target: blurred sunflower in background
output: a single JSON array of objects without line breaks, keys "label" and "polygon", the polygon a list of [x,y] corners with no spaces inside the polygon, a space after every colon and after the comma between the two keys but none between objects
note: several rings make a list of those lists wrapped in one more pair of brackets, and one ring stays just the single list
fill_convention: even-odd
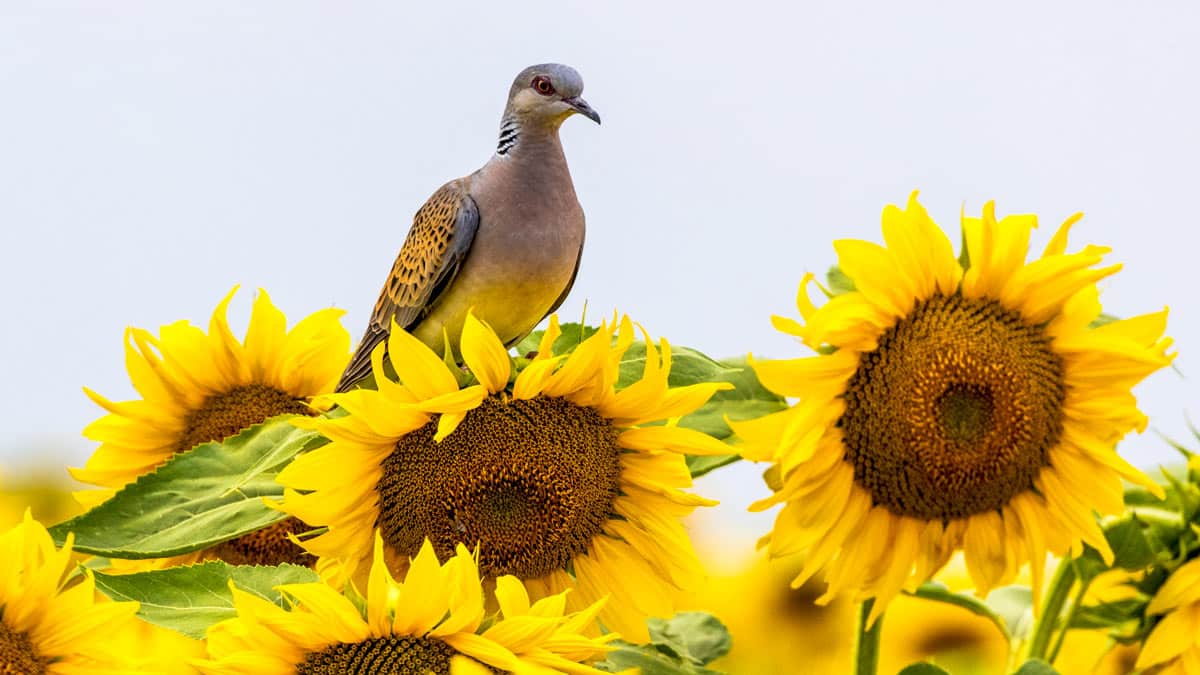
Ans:
[{"label": "blurred sunflower in background", "polygon": [[131,667],[130,656],[112,647],[111,636],[134,629],[137,602],[97,602],[94,581],[90,571],[76,576],[70,540],[60,549],[56,549],[45,527],[27,512],[21,522],[0,535],[0,672],[18,675],[127,673]]},{"label": "blurred sunflower in background", "polygon": [[[110,651],[121,654],[128,660],[129,670],[122,673],[132,673],[162,675],[198,675],[199,671],[192,662],[206,657],[206,646],[203,640],[193,639],[171,629],[136,619],[125,629],[106,635]],[[102,594],[98,601],[107,601]]]},{"label": "blurred sunflower in background", "polygon": [[941,568],[955,550],[963,549],[968,572],[981,593],[1012,579],[1023,564],[1030,562],[1036,601],[1047,551],[1062,556],[1088,543],[1110,562],[1113,555],[1092,512],[1119,513],[1124,509],[1122,477],[1161,495],[1162,489],[1117,455],[1114,445],[1129,431],[1147,425],[1129,389],[1171,361],[1165,331],[1166,311],[1103,324],[1096,282],[1117,272],[1121,266],[1097,267],[1110,249],[1092,246],[1067,254],[1067,236],[1078,215],[1061,225],[1039,259],[1025,263],[1036,216],[1010,216],[998,221],[990,202],[980,218],[962,218],[965,251],[956,260],[949,240],[916,200],[915,192],[904,210],[891,205],[883,211],[884,246],[857,240],[835,241],[840,268],[854,288],[817,307],[807,297],[812,275],[804,277],[797,302],[803,322],[775,316],[773,324],[821,353],[815,357],[752,364],[765,387],[799,401],[788,410],[734,426],[748,458],[774,462],[767,479],[775,493],[755,508],[785,504],[765,542],[771,556],[806,555],[796,586],[824,567],[828,589],[821,602],[843,592],[856,600],[875,599],[873,618],[901,588],[915,586]]},{"label": "blurred sunflower in background", "polygon": [[[880,673],[898,672],[909,664],[920,661],[930,662],[955,675],[1006,675],[1009,671],[1010,648],[1020,649],[1022,645],[1010,645],[999,628],[989,620],[962,607],[902,594],[896,597],[888,607],[881,647]],[[1075,629],[1067,633],[1054,662],[1055,670],[1063,675],[1127,675],[1132,669],[1136,649],[1117,644],[1102,630]],[[1084,604],[1116,601],[1136,596],[1136,591],[1128,584],[1131,574],[1119,569],[1093,579],[1083,600]],[[934,580],[956,593],[972,593],[975,589],[961,552],[953,555],[946,565],[935,575]],[[1029,570],[1022,570],[1013,582],[1023,587],[1028,586],[1031,576]],[[1022,620],[1032,622],[1033,615],[1028,612]]]},{"label": "blurred sunflower in background", "polygon": [[[822,606],[813,602],[824,592],[814,578],[794,590],[787,585],[804,564],[799,558],[775,559],[760,554],[728,570],[711,572],[704,587],[688,597],[688,608],[712,612],[726,623],[734,641],[729,654],[708,666],[722,672],[785,675],[800,672],[812,675],[841,675],[852,670],[853,634],[845,628],[853,625],[854,605],[842,597]],[[889,606],[880,646],[879,673],[895,673],[916,662],[930,662],[955,675],[1006,675],[1010,646],[996,624],[962,607],[901,594]],[[1068,633],[1053,667],[1064,675],[1126,675],[1132,671],[1138,648],[1116,644],[1101,630],[1074,630]],[[1109,572],[1092,581],[1086,603],[1111,602],[1130,597],[1137,592],[1126,583],[1129,572]],[[933,578],[955,593],[971,593],[973,584],[961,553],[953,556]],[[1018,576],[1016,583],[1028,584],[1028,571]],[[711,560],[715,551],[701,551],[703,560]]]},{"label": "blurred sunflower in background", "polygon": [[[854,606],[841,598],[822,606],[813,602],[823,593],[815,579],[796,589],[790,589],[787,582],[796,576],[803,564],[798,559],[774,560],[760,554],[734,573],[712,574],[704,588],[691,597],[692,607],[712,612],[726,623],[733,637],[733,650],[710,667],[731,673],[753,673],[767,675],[789,675],[796,672],[838,675],[852,670],[853,634],[845,628],[853,624]],[[880,673],[896,673],[913,662],[928,660],[958,675],[1002,675],[1007,661],[1007,642],[993,623],[963,608],[902,595],[890,607],[881,644]],[[970,582],[960,557],[955,557],[937,578],[955,591],[970,590]]]},{"label": "blurred sunflower in background", "polygon": [[[784,675],[800,672],[816,675],[845,673],[850,668],[853,636],[845,627],[853,624],[854,607],[849,603],[837,600],[825,606],[818,606],[813,602],[821,593],[814,580],[793,591],[787,583],[800,569],[794,560],[770,560],[766,555],[757,555],[724,571],[711,570],[706,583],[687,598],[687,609],[711,612],[725,623],[732,637],[732,647],[729,654],[707,666],[721,672]],[[710,561],[715,557],[702,550],[702,560]]]},{"label": "blurred sunflower in background", "polygon": [[[920,661],[930,662],[955,675],[1005,675],[1008,661],[1008,642],[998,627],[989,620],[962,607],[901,594],[895,598],[889,606],[881,643],[880,673],[895,673],[912,663]],[[936,576],[936,580],[955,592],[970,592],[973,584],[961,555],[954,555]]]},{"label": "blurred sunflower in background", "polygon": [[69,481],[58,471],[51,473],[49,467],[39,467],[33,470],[0,470],[0,529],[6,529],[22,521],[28,509],[39,522],[52,523],[61,522],[79,513],[81,507],[72,497]]},{"label": "blurred sunflower in background", "polygon": [[461,543],[480,549],[480,567],[486,578],[515,575],[540,599],[575,588],[568,601],[577,610],[612,595],[599,615],[605,626],[632,641],[647,641],[646,616],[671,617],[679,591],[696,586],[704,574],[680,520],[698,506],[715,503],[683,491],[693,483],[683,454],[728,454],[727,445],[697,431],[655,422],[689,414],[727,384],[709,383],[670,388],[671,350],[665,339],[657,350],[647,335],[642,378],[616,392],[620,359],[635,339],[630,319],[608,321],[567,355],[555,355],[552,348],[561,331],[554,316],[535,357],[514,379],[510,355],[492,330],[469,314],[461,338],[462,358],[478,384],[460,385],[461,368],[447,364],[420,341],[395,326],[385,348],[400,384],[385,375],[383,344],[371,356],[378,391],[362,389],[330,397],[348,414],[340,418],[302,420],[332,442],[294,460],[277,478],[287,487],[281,509],[314,527],[327,526],[328,531],[303,543],[309,551],[339,566],[317,566],[324,578],[345,579],[370,558],[373,533],[378,526],[394,569],[401,571],[427,538],[443,560]]},{"label": "blurred sunflower in background", "polygon": [[[245,338],[242,342],[233,335],[225,314],[236,287],[219,303],[210,320],[208,333],[184,320],[163,326],[157,337],[142,328],[128,328],[125,337],[126,368],[140,399],[115,403],[85,387],[87,396],[110,413],[87,426],[83,435],[101,443],[83,468],[69,469],[77,480],[105,488],[75,493],[80,502],[89,507],[102,502],[126,484],[151,471],[176,454],[210,441],[219,441],[280,414],[312,414],[311,398],[332,391],[349,357],[350,337],[339,321],[343,310],[327,309],[313,313],[288,330],[286,317],[261,289],[255,299]],[[236,564],[309,563],[312,559],[285,537],[300,526],[295,521],[285,521],[221,544],[203,555]],[[200,558],[198,554],[170,561],[185,562]]]},{"label": "blurred sunflower in background", "polygon": [[487,617],[484,593],[476,560],[462,544],[442,565],[430,542],[424,542],[400,582],[393,578],[384,559],[383,541],[376,535],[365,598],[350,590],[350,598],[323,583],[291,584],[278,587],[292,606],[289,611],[250,593],[233,588],[238,617],[213,625],[208,632],[208,660],[196,662],[203,672],[215,675],[332,675],[344,673],[377,673],[381,675],[460,675],[484,672],[593,674],[601,672],[583,663],[603,657],[615,635],[589,639],[583,633],[601,607],[599,602],[579,612],[566,612],[566,591],[532,602],[521,581],[509,575],[496,579],[494,593],[501,614]]},{"label": "blurred sunflower in background", "polygon": [[1193,559],[1175,570],[1155,595],[1146,610],[1147,615],[1162,615],[1143,645],[1136,663],[1137,668],[1161,675],[1200,675],[1200,559]]},{"label": "blurred sunflower in background", "polygon": [[[1111,637],[1108,629],[1086,629],[1078,628],[1067,632],[1053,665],[1056,670],[1064,675],[1127,675],[1134,672],[1139,649],[1137,644],[1122,644]],[[1090,582],[1083,602],[1084,606],[1135,600],[1139,593],[1134,586],[1143,573],[1131,573],[1124,570],[1112,570],[1101,574]]]}]

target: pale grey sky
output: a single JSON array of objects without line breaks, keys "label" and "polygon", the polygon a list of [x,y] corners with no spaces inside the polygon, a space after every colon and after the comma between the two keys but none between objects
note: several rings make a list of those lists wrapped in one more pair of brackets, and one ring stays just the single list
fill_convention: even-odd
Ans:
[{"label": "pale grey sky", "polygon": [[[7,307],[0,339],[0,463],[20,464],[36,453],[63,463],[80,463],[92,448],[77,432],[100,412],[79,391],[86,384],[115,399],[132,395],[122,364],[121,335],[126,324],[154,327],[183,317],[202,323],[232,284],[266,288],[292,319],[331,304],[348,309],[347,326],[357,338],[413,212],[442,181],[475,170],[491,154],[507,84],[527,64],[554,59],[578,67],[604,126],[571,119],[562,134],[590,230],[582,270],[563,314],[625,310],[655,333],[722,357],[746,352],[781,357],[805,353],[768,324],[771,313],[792,313],[796,285],[805,270],[822,271],[835,260],[830,241],[844,237],[879,239],[879,210],[918,187],[935,218],[953,232],[961,206],[974,213],[991,197],[1003,212],[1036,212],[1044,216],[1038,242],[1074,210],[1086,211],[1075,242],[1109,244],[1126,270],[1104,286],[1109,311],[1126,316],[1170,305],[1182,374],[1161,373],[1137,392],[1157,428],[1183,438],[1185,411],[1199,417],[1200,307],[1196,300],[1197,217],[1193,201],[1200,186],[1200,2],[955,3],[676,3],[621,2],[453,3],[349,2],[167,3],[5,2],[0,9],[0,272]],[[704,482],[735,510],[763,489],[749,465]],[[1143,467],[1175,456],[1148,433],[1123,445],[1124,455]],[[249,291],[233,316],[245,318]]]}]

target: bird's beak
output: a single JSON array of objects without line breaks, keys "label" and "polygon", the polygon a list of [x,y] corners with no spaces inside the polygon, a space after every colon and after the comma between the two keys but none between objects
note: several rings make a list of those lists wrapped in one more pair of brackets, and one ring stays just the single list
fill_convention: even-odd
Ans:
[{"label": "bird's beak", "polygon": [[599,124],[601,123],[601,119],[599,113],[592,108],[585,100],[577,96],[576,97],[564,98],[563,101],[573,108],[577,112]]}]

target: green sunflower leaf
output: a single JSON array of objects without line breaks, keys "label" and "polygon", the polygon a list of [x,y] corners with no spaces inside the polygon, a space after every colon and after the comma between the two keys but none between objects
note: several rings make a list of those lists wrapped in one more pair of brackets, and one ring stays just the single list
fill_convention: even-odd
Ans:
[{"label": "green sunflower leaf", "polygon": [[[726,417],[735,421],[755,418],[787,408],[786,399],[768,390],[762,385],[744,357],[735,357],[719,361],[691,348],[672,345],[672,368],[668,380],[670,386],[679,387],[708,382],[726,382],[734,385],[733,389],[716,392],[705,405],[680,420],[680,425],[701,431],[719,439],[727,439],[733,432],[725,422]],[[645,362],[645,344],[636,341],[626,353],[620,364],[619,388],[627,386],[641,377]]]},{"label": "green sunflower leaf", "polygon": [[236,615],[229,581],[233,581],[239,589],[287,609],[282,596],[274,587],[283,584],[320,582],[317,573],[307,568],[289,564],[275,566],[233,566],[217,561],[200,564],[131,574],[95,574],[96,588],[115,601],[137,601],[141,603],[138,615],[147,622],[171,629],[195,639],[203,639],[209,626]]},{"label": "green sunflower leaf", "polygon": [[734,454],[711,456],[687,455],[685,459],[690,473],[693,478],[697,478],[706,474],[716,469],[735,463],[741,459],[740,455]]},{"label": "green sunflower leaf", "polygon": [[[599,328],[577,322],[560,323],[561,334],[554,343],[553,348],[554,353],[559,355],[569,353],[581,343],[596,332]],[[524,356],[538,351],[545,330],[537,330],[532,332],[519,342],[514,348],[517,356]]]},{"label": "green sunflower leaf", "polygon": [[1160,499],[1149,490],[1141,486],[1128,486],[1124,492],[1124,500],[1127,507],[1155,507],[1178,512],[1180,506],[1179,495],[1172,490],[1166,491],[1166,499]]},{"label": "green sunflower leaf", "polygon": [[950,675],[949,672],[935,665],[925,662],[921,662],[908,665],[897,674],[900,675]]},{"label": "green sunflower leaf", "polygon": [[1154,562],[1155,555],[1144,533],[1143,525],[1135,518],[1119,521],[1115,524],[1105,529],[1105,536],[1114,554],[1114,567],[1132,571],[1140,570]]},{"label": "green sunflower leaf", "polygon": [[[741,370],[741,366],[725,364],[696,350],[677,345],[671,345],[671,369],[668,379],[668,384],[673,387],[686,386],[703,382],[728,381]],[[616,388],[622,389],[639,380],[642,376],[646,361],[646,344],[640,340],[634,342],[625,352],[619,365],[619,374]]]},{"label": "green sunflower leaf", "polygon": [[985,601],[988,607],[1003,620],[1006,629],[1006,633],[1011,639],[1020,641],[1028,637],[1033,627],[1033,605],[1032,592],[1028,586],[1010,585],[992,590],[987,596]]},{"label": "green sunflower leaf", "polygon": [[[680,424],[702,431],[717,438],[726,439],[732,435],[732,430],[725,422],[726,418],[736,421],[756,418],[788,408],[786,400],[763,386],[744,357],[734,357],[719,361],[722,371],[711,379],[698,381],[723,381],[734,385],[734,389],[716,392],[709,401],[695,412],[681,419]],[[683,382],[671,381],[672,386],[682,386]]]},{"label": "green sunflower leaf", "polygon": [[1140,619],[1148,602],[1146,598],[1129,598],[1110,602],[1081,606],[1074,615],[1070,627],[1080,629],[1104,629],[1118,627]]},{"label": "green sunflower leaf", "polygon": [[1010,636],[1010,630],[1004,617],[985,602],[972,595],[953,592],[945,585],[939,582],[926,582],[910,594],[917,597],[960,607],[991,621],[1006,638]]},{"label": "green sunflower leaf", "polygon": [[50,528],[50,534],[61,545],[71,531],[75,534],[75,551],[123,559],[161,558],[197,551],[285,519],[287,515],[266,507],[263,498],[281,498],[283,487],[274,481],[276,474],[299,452],[325,441],[318,433],[293,427],[284,416],[257,425],[223,442],[206,443],[174,457],[156,470],[117,492],[112,498],[82,515]]},{"label": "green sunflower leaf", "polygon": [[605,661],[594,665],[599,669],[606,672],[617,672],[636,667],[645,675],[720,675],[719,671],[703,667],[728,653],[732,645],[732,640],[726,627],[714,616],[701,612],[677,613],[670,621],[651,617],[647,622],[652,643],[645,645],[636,645],[618,641],[617,648],[609,653]]},{"label": "green sunflower leaf", "polygon": [[641,675],[724,675],[721,671],[714,670],[682,661],[656,650],[654,646],[628,644],[615,641],[617,647],[608,653],[606,660],[593,664],[595,668],[603,672],[616,673],[636,668]]},{"label": "green sunflower leaf", "polygon": [[1098,550],[1086,545],[1084,553],[1077,559],[1077,572],[1086,582],[1109,569],[1122,569],[1132,571],[1142,570],[1156,560],[1154,549],[1146,533],[1147,523],[1143,523],[1136,514],[1132,517],[1124,518],[1107,525],[1104,529],[1104,535],[1114,555],[1112,566],[1106,565]]},{"label": "green sunflower leaf", "polygon": [[673,653],[697,664],[704,665],[727,654],[731,647],[731,637],[722,622],[712,615],[704,612],[684,612],[676,614],[670,621],[657,618],[649,618],[647,622],[652,644],[669,649]]},{"label": "green sunflower leaf", "polygon": [[1059,675],[1059,673],[1049,664],[1039,659],[1032,659],[1027,661],[1016,671],[1014,675]]}]

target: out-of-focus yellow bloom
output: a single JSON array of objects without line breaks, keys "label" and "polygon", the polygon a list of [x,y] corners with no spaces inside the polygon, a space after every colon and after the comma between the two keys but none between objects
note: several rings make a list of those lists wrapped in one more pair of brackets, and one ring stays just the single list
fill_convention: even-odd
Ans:
[{"label": "out-of-focus yellow bloom", "polygon": [[27,675],[104,675],[130,672],[132,665],[128,655],[113,647],[112,636],[134,629],[138,602],[97,602],[93,575],[86,571],[80,576],[72,576],[71,536],[60,550],[55,547],[46,529],[27,511],[22,522],[0,535],[0,672]]},{"label": "out-of-focus yellow bloom", "polygon": [[175,631],[137,619],[130,626],[107,637],[112,651],[126,656],[133,672],[160,675],[196,675],[200,672],[191,662],[204,658],[206,652],[204,642],[190,638]]},{"label": "out-of-focus yellow bloom", "polygon": [[765,555],[757,555],[740,570],[724,574],[712,573],[703,588],[689,597],[686,608],[713,613],[728,627],[732,638],[732,649],[728,655],[710,664],[710,668],[729,673],[752,673],[758,675],[789,675],[800,672],[815,675],[842,675],[851,668],[854,610],[850,603],[838,601],[820,607],[813,602],[821,594],[815,581],[793,591],[787,584],[799,569],[795,561],[769,561]]},{"label": "out-of-focus yellow bloom", "polygon": [[[900,594],[889,606],[884,619],[880,656],[880,673],[895,673],[911,663],[927,660],[956,675],[1004,675],[1008,657],[1008,644],[998,627],[989,620],[961,607]],[[954,592],[970,592],[973,583],[967,571],[962,555],[955,555],[935,578]]]},{"label": "out-of-focus yellow bloom", "polygon": [[36,472],[19,476],[14,472],[0,470],[0,530],[6,529],[22,521],[24,514],[28,509],[39,522],[50,523],[61,522],[79,513],[82,509],[73,498],[64,479]]}]

